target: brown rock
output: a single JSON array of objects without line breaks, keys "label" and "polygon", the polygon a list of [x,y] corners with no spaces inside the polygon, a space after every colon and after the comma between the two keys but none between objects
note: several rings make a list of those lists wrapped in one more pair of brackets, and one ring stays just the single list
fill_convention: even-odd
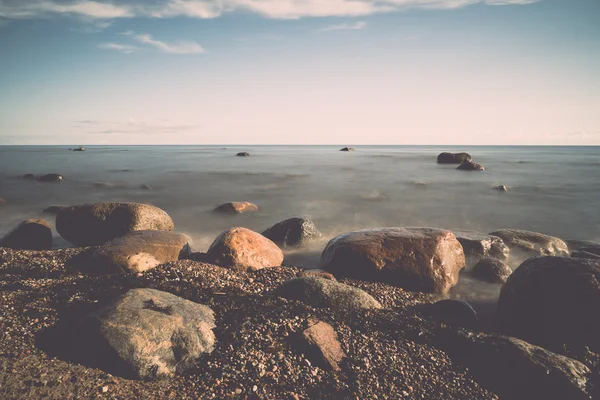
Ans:
[{"label": "brown rock", "polygon": [[53,242],[51,228],[47,221],[40,219],[30,219],[22,222],[0,239],[0,247],[4,247],[23,250],[47,250],[52,249]]},{"label": "brown rock", "polygon": [[489,234],[501,238],[507,246],[512,250],[520,251],[527,257],[543,255],[554,256],[569,256],[568,246],[562,239],[539,233],[522,230],[512,229],[502,229]]},{"label": "brown rock", "polygon": [[453,232],[463,248],[465,255],[471,266],[484,257],[493,257],[506,262],[509,259],[510,251],[501,238],[491,235],[469,230],[453,230]]},{"label": "brown rock", "polygon": [[322,321],[312,319],[308,321],[309,327],[301,333],[301,341],[300,345],[308,359],[312,361],[314,364],[330,370],[336,371],[340,370],[339,364],[346,355],[342,349],[336,333],[332,326]]},{"label": "brown rock", "polygon": [[241,213],[258,211],[258,206],[252,203],[248,202],[229,202],[231,203],[226,203],[219,206],[215,208],[215,212],[232,213]]},{"label": "brown rock", "polygon": [[300,277],[314,277],[326,279],[334,281],[337,281],[333,274],[326,272],[322,271],[308,270],[304,270],[297,276]]},{"label": "brown rock", "polygon": [[478,279],[491,283],[497,283],[502,284],[506,282],[508,278],[512,273],[512,269],[505,263],[495,258],[483,258],[472,268],[471,274]]}]

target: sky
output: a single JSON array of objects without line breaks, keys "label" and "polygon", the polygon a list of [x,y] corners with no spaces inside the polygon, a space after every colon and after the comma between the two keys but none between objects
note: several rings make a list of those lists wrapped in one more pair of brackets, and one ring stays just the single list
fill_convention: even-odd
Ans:
[{"label": "sky", "polygon": [[600,0],[115,0],[0,0],[0,145],[21,144],[330,144],[351,145],[382,144],[461,145],[600,145]]}]

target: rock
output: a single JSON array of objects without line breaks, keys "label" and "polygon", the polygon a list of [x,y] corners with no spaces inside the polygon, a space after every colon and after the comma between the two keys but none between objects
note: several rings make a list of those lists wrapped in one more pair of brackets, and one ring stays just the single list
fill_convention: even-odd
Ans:
[{"label": "rock", "polygon": [[355,312],[367,309],[378,309],[382,307],[381,304],[370,295],[361,289],[331,280],[317,277],[302,277],[289,280],[276,289],[274,293],[276,295],[291,300],[299,301],[316,308],[330,308],[342,312]]},{"label": "rock", "polygon": [[600,259],[600,255],[592,253],[585,251],[575,251],[571,253],[571,257],[576,258],[581,258],[596,259]]},{"label": "rock", "polygon": [[583,247],[578,250],[581,252],[590,253],[596,255],[600,255],[600,245],[595,245],[593,246],[589,246]]},{"label": "rock", "polygon": [[140,184],[140,188],[146,190],[151,190],[152,188],[152,186],[146,184],[142,184],[141,186]]},{"label": "rock", "polygon": [[508,191],[508,188],[504,185],[499,185],[501,186],[494,187],[494,189],[500,191],[504,191],[504,192]]},{"label": "rock", "polygon": [[472,329],[478,328],[479,324],[479,319],[476,312],[469,303],[460,300],[446,299],[432,304],[425,304],[418,307],[417,308],[421,313],[434,319],[449,325],[454,325]]},{"label": "rock", "polygon": [[81,358],[115,374],[130,378],[150,380],[180,374],[194,366],[197,360],[202,354],[212,352],[215,342],[215,336],[212,330],[215,326],[213,311],[207,306],[195,303],[166,292],[152,289],[133,289],[126,293],[109,306],[86,318],[77,325],[75,332],[74,345]]},{"label": "rock", "polygon": [[22,176],[23,179],[30,180],[34,180],[35,178],[36,177],[32,174],[26,174]]},{"label": "rock", "polygon": [[336,371],[340,370],[339,364],[346,355],[343,351],[336,332],[332,326],[322,321],[314,319],[309,319],[308,323],[309,327],[302,332],[299,336],[298,345],[300,349],[313,364],[325,369]]},{"label": "rock", "polygon": [[466,161],[457,167],[457,170],[472,171],[484,171],[485,169],[483,165],[470,161]]},{"label": "rock", "polygon": [[565,242],[558,238],[539,233],[513,229],[502,229],[489,234],[501,238],[504,242],[512,251],[516,250],[522,252],[527,256],[547,255],[556,256],[569,255],[568,248]]},{"label": "rock", "polygon": [[569,250],[574,251],[578,251],[586,247],[596,247],[600,248],[600,243],[592,241],[582,240],[565,240],[565,241],[568,246]]},{"label": "rock", "polygon": [[92,254],[92,264],[95,272],[113,273],[118,272],[133,272],[137,273],[146,271],[166,262],[191,257],[191,239],[187,235],[166,231],[151,231],[136,231],[128,233],[123,236],[106,243]]},{"label": "rock", "polygon": [[63,176],[58,174],[47,174],[38,178],[37,180],[41,182],[59,182],[63,181]]},{"label": "rock", "polygon": [[475,231],[465,230],[454,230],[453,233],[462,246],[465,254],[465,256],[471,265],[482,259],[480,258],[491,257],[504,261],[509,260],[510,250],[504,243],[502,239],[496,236],[486,234]]},{"label": "rock", "polygon": [[565,344],[569,348],[579,348],[587,345],[593,352],[600,352],[600,319],[596,317],[600,306],[600,261],[596,260],[564,257],[537,257],[529,259],[516,269],[502,288],[498,303],[498,319],[501,332],[513,336],[558,352],[564,351]]},{"label": "rock", "polygon": [[300,277],[314,277],[326,279],[334,281],[338,280],[330,273],[322,271],[314,270],[304,270],[297,276]]},{"label": "rock", "polygon": [[252,203],[248,202],[229,202],[231,203],[226,203],[216,207],[214,211],[218,212],[227,213],[238,213],[238,214],[242,213],[258,211],[258,206]]},{"label": "rock", "polygon": [[497,259],[488,257],[480,260],[472,269],[471,274],[478,279],[490,283],[495,283],[504,284],[512,273],[512,269],[505,263]]},{"label": "rock", "polygon": [[236,154],[236,156],[241,157],[246,157],[250,156],[250,153],[246,152],[240,152]]},{"label": "rock", "polygon": [[328,243],[321,256],[321,268],[332,273],[337,277],[344,276],[365,280],[374,280],[402,287],[409,290],[439,293],[445,292],[457,283],[459,271],[465,267],[465,258],[462,246],[451,231],[429,228],[379,228],[381,229],[363,230],[347,233],[334,238]]},{"label": "rock", "polygon": [[73,149],[73,151],[77,151],[82,152],[80,151],[85,151],[85,148],[81,146],[82,147],[79,147],[75,149]]},{"label": "rock", "polygon": [[444,152],[439,154],[437,158],[437,163],[442,164],[461,164],[468,161],[472,161],[472,156],[467,153],[452,153]]},{"label": "rock", "polygon": [[0,247],[5,247],[20,250],[48,250],[52,249],[53,242],[51,228],[47,221],[40,219],[30,219],[22,222],[0,239]]},{"label": "rock", "polygon": [[224,267],[233,268],[239,270],[257,270],[268,267],[281,266],[284,258],[282,251],[275,243],[260,234],[245,228],[237,227],[228,230],[220,234],[214,241],[207,252],[207,259],[211,262]]},{"label": "rock", "polygon": [[99,245],[133,231],[140,230],[157,230],[172,231],[174,227],[173,221],[165,211],[151,205],[139,203],[107,203],[100,203],[77,205],[64,208],[56,215],[56,229],[63,238],[78,246]]},{"label": "rock", "polygon": [[308,241],[321,237],[321,233],[317,229],[312,220],[305,218],[291,218],[278,223],[269,228],[262,233],[263,235],[279,245],[286,246],[298,246]]},{"label": "rock", "polygon": [[436,339],[438,346],[448,353],[453,360],[466,366],[478,383],[498,394],[500,398],[506,399],[585,400],[591,399],[588,388],[591,371],[581,362],[551,352],[518,339],[510,337],[448,329],[442,329]]},{"label": "rock", "polygon": [[355,149],[350,147],[345,147],[339,150],[345,152],[355,151]]},{"label": "rock", "polygon": [[53,214],[57,214],[63,209],[67,207],[65,206],[51,205],[53,206],[46,207],[43,211],[43,213]]}]

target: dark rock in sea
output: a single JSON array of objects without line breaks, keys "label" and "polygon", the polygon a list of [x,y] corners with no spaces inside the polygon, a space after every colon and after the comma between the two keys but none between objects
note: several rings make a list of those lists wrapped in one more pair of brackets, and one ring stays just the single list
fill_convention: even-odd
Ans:
[{"label": "dark rock in sea", "polygon": [[470,329],[477,329],[479,325],[479,319],[477,314],[470,304],[464,301],[449,299],[445,299],[432,304],[427,304],[419,306],[416,310],[429,317],[445,324],[463,327]]},{"label": "dark rock in sea", "polygon": [[298,246],[311,240],[321,237],[321,233],[317,229],[313,221],[307,218],[291,218],[284,221],[280,222],[265,230],[262,234],[280,246]]},{"label": "dark rock in sea", "polygon": [[248,202],[230,202],[217,206],[214,211],[218,212],[236,214],[240,214],[242,213],[258,211],[258,206],[252,203]]},{"label": "dark rock in sea", "polygon": [[509,259],[510,251],[501,238],[491,235],[469,230],[452,230],[455,236],[462,246],[469,265],[472,265],[481,259],[487,257],[492,257],[506,262]]},{"label": "dark rock in sea", "polygon": [[442,164],[461,164],[468,161],[472,161],[472,156],[467,153],[452,153],[444,152],[439,154],[437,158],[437,163]]},{"label": "dark rock in sea", "polygon": [[326,279],[334,281],[337,281],[333,274],[327,272],[316,270],[304,270],[297,276],[300,277],[314,277]]},{"label": "dark rock in sea", "polygon": [[344,276],[365,280],[374,280],[402,287],[408,290],[425,292],[442,293],[447,291],[457,283],[460,270],[465,267],[465,258],[462,246],[451,231],[429,228],[383,228],[377,229],[356,231],[344,234],[334,238],[328,243],[321,256],[321,268],[332,273],[337,277]]},{"label": "dark rock in sea", "polygon": [[483,258],[474,266],[471,272],[472,276],[480,280],[490,283],[495,283],[504,284],[512,273],[512,269],[505,263],[495,258]]},{"label": "dark rock in sea", "polygon": [[573,251],[577,251],[582,249],[585,248],[592,247],[592,248],[596,247],[600,249],[600,243],[592,241],[582,240],[565,240],[565,241],[568,246],[569,250]]},{"label": "dark rock in sea", "polygon": [[140,188],[146,190],[151,190],[152,188],[152,186],[146,184],[142,184],[141,186],[140,184]]},{"label": "dark rock in sea", "polygon": [[456,170],[471,171],[484,171],[485,169],[483,165],[470,161],[466,161],[456,168],[458,169]]},{"label": "dark rock in sea", "polygon": [[73,151],[77,151],[82,152],[80,151],[85,151],[85,148],[81,146],[80,147],[73,149]]},{"label": "dark rock in sea", "polygon": [[291,300],[299,301],[316,308],[330,308],[340,312],[355,312],[368,309],[378,309],[382,307],[381,304],[370,295],[361,289],[331,280],[315,277],[304,277],[292,279],[284,283],[274,291],[275,295]]},{"label": "dark rock in sea", "polygon": [[496,190],[505,192],[509,190],[508,189],[505,185],[501,185],[493,188]]},{"label": "dark rock in sea", "polygon": [[173,221],[167,213],[159,208],[147,204],[137,203],[107,203],[100,203],[77,205],[64,208],[56,215],[56,229],[63,238],[72,243],[79,246],[88,246],[99,245],[133,231],[140,230],[157,230],[172,231],[174,227]]},{"label": "dark rock in sea", "polygon": [[597,255],[600,255],[600,245],[595,245],[593,246],[588,246],[580,248],[579,251],[583,252],[590,253]]},{"label": "dark rock in sea", "polygon": [[236,154],[236,156],[241,157],[246,157],[250,156],[250,153],[246,152],[240,152]]},{"label": "dark rock in sea", "polygon": [[571,257],[576,258],[581,258],[596,259],[600,259],[600,255],[592,253],[585,251],[575,251],[571,253]]},{"label": "dark rock in sea", "polygon": [[350,147],[345,147],[339,150],[345,152],[355,151],[355,149]]},{"label": "dark rock in sea", "polygon": [[84,362],[93,364],[114,374],[128,378],[149,380],[181,374],[193,367],[200,356],[213,350],[215,343],[215,336],[212,330],[215,326],[214,313],[209,307],[189,301],[166,292],[152,289],[133,289],[126,293],[109,306],[81,321],[75,328],[73,345]]},{"label": "dark rock in sea", "polygon": [[282,251],[275,243],[258,233],[242,227],[235,227],[227,230],[219,235],[210,246],[206,256],[208,261],[223,267],[232,268],[238,270],[258,270],[263,268],[280,266],[284,258]]},{"label": "dark rock in sea", "polygon": [[446,351],[454,361],[463,364],[480,384],[498,394],[500,398],[524,400],[536,399],[553,400],[587,400],[591,399],[588,385],[592,374],[588,367],[576,360],[551,352],[518,339],[511,337],[466,331],[462,329],[457,330],[446,328],[439,331],[435,340],[437,345]]},{"label": "dark rock in sea", "polygon": [[339,371],[340,369],[339,364],[346,356],[338,339],[337,334],[332,326],[324,322],[312,318],[308,320],[308,328],[300,333],[296,341],[298,349],[315,365],[328,370]]},{"label": "dark rock in sea", "polygon": [[30,180],[34,180],[35,178],[36,177],[32,174],[26,174],[22,176],[23,179]]},{"label": "dark rock in sea", "polygon": [[22,222],[0,239],[0,247],[24,250],[48,250],[52,248],[53,242],[51,228],[47,221],[40,219],[30,219]]},{"label": "dark rock in sea", "polygon": [[59,182],[63,181],[63,176],[58,174],[47,174],[42,176],[37,179],[40,182]]},{"label": "dark rock in sea", "polygon": [[146,271],[166,262],[187,258],[191,256],[191,238],[184,234],[165,231],[149,230],[151,231],[136,231],[128,233],[123,236],[106,243],[95,251],[92,255],[91,266],[93,272],[104,273],[132,272],[137,273]]},{"label": "dark rock in sea", "polygon": [[68,206],[63,206],[53,205],[48,207],[47,206],[44,210],[43,208],[43,213],[52,214],[57,214],[63,209],[67,207]]},{"label": "dark rock in sea", "polygon": [[508,247],[513,251],[520,251],[527,257],[543,255],[556,256],[569,256],[568,246],[565,242],[558,238],[539,233],[522,230],[512,229],[502,229],[489,234],[501,238]]},{"label": "dark rock in sea", "polygon": [[499,328],[504,333],[561,353],[565,349],[580,349],[586,346],[595,352],[600,352],[600,319],[596,317],[600,308],[600,286],[598,282],[600,275],[600,261],[596,260],[564,257],[537,257],[529,259],[516,269],[502,288],[498,303]]}]

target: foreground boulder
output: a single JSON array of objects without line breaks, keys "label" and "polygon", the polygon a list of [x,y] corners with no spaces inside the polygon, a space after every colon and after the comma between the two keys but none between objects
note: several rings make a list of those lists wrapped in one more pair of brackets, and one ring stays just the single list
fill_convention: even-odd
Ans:
[{"label": "foreground boulder", "polygon": [[471,274],[476,278],[489,283],[497,283],[504,284],[512,273],[512,269],[505,263],[495,258],[483,258],[472,268]]},{"label": "foreground boulder", "polygon": [[206,255],[206,259],[210,262],[220,266],[232,268],[238,270],[257,270],[268,267],[280,266],[284,258],[283,253],[279,247],[270,240],[260,234],[245,228],[237,227],[228,230],[220,234],[211,245]]},{"label": "foreground boulder", "polygon": [[157,230],[172,231],[174,227],[173,221],[167,213],[159,208],[147,204],[137,203],[108,203],[101,203],[77,205],[64,208],[56,215],[56,228],[60,235],[68,241],[79,246],[99,245],[133,231],[140,230]]},{"label": "foreground boulder", "polygon": [[490,335],[459,330],[444,329],[439,332],[436,340],[438,345],[448,353],[452,359],[466,366],[478,383],[496,393],[503,399],[587,400],[591,399],[588,387],[591,371],[581,362],[551,352],[518,339],[504,336]]},{"label": "foreground boulder", "polygon": [[516,250],[522,252],[527,257],[543,255],[554,256],[569,256],[568,246],[565,242],[558,238],[539,233],[522,230],[512,229],[503,229],[490,233],[490,235],[500,237],[511,250]]},{"label": "foreground boulder", "polygon": [[319,238],[321,234],[317,229],[312,220],[305,218],[291,218],[274,225],[263,232],[263,236],[267,237],[275,243],[281,246],[298,246],[311,240]]},{"label": "foreground boulder", "polygon": [[473,157],[467,153],[461,152],[463,153],[454,153],[444,152],[439,154],[437,158],[437,163],[442,164],[461,164],[467,161],[471,161]]},{"label": "foreground boulder", "polygon": [[381,304],[370,295],[361,289],[331,280],[317,277],[302,277],[289,280],[276,289],[274,293],[279,296],[291,300],[299,301],[316,308],[330,308],[340,312],[355,312],[367,309],[377,309],[381,308]]},{"label": "foreground boulder", "polygon": [[383,228],[378,229],[355,231],[341,235],[333,239],[328,243],[321,256],[321,268],[338,276],[346,276],[364,280],[375,280],[402,287],[409,290],[438,293],[446,292],[457,283],[459,271],[465,267],[465,258],[462,247],[452,232],[445,230],[429,228]]},{"label": "foreground boulder", "polygon": [[485,170],[484,166],[478,163],[472,162],[474,161],[466,161],[457,167],[457,170],[472,171],[483,171]]},{"label": "foreground boulder", "polygon": [[322,368],[336,371],[340,370],[339,364],[346,355],[342,349],[337,334],[332,326],[322,321],[314,319],[309,319],[308,324],[308,328],[301,332],[297,340],[297,344],[299,348],[313,364],[320,366]]},{"label": "foreground boulder", "polygon": [[483,258],[488,257],[496,258],[503,261],[507,261],[509,259],[510,251],[501,238],[491,235],[469,230],[452,230],[455,236],[462,246],[467,260],[471,265]]},{"label": "foreground boulder", "polygon": [[417,310],[429,317],[440,322],[450,325],[454,325],[471,329],[476,329],[479,325],[479,318],[476,312],[469,303],[460,300],[444,299],[432,304],[424,304],[417,307]]},{"label": "foreground boulder", "polygon": [[0,239],[0,247],[4,247],[21,250],[47,250],[52,249],[53,242],[51,228],[47,221],[40,219],[30,219],[22,222]]},{"label": "foreground boulder", "polygon": [[192,367],[201,355],[212,351],[215,343],[215,336],[212,330],[215,326],[213,311],[209,307],[189,301],[166,292],[152,289],[132,289],[119,298],[111,305],[88,317],[77,326],[74,337],[74,346],[82,361],[90,362],[114,374],[136,379],[153,379],[180,374]]},{"label": "foreground boulder", "polygon": [[40,176],[37,180],[40,182],[59,182],[63,181],[63,176],[59,174],[45,174],[47,175]]},{"label": "foreground boulder", "polygon": [[258,206],[252,203],[248,202],[230,202],[221,205],[215,208],[216,212],[239,214],[247,212],[251,212],[258,211]]},{"label": "foreground boulder", "polygon": [[600,352],[600,320],[597,316],[600,305],[600,285],[597,280],[600,275],[600,260],[559,257],[537,257],[529,259],[516,269],[502,288],[498,303],[498,323],[502,332],[555,351],[562,351],[565,345],[569,348],[589,347],[593,352]]},{"label": "foreground boulder", "polygon": [[166,231],[134,231],[104,244],[93,253],[91,265],[95,272],[113,273],[118,272],[132,272],[137,273],[146,271],[166,262],[175,261],[182,258],[189,258],[191,254],[191,240],[187,235]]}]

